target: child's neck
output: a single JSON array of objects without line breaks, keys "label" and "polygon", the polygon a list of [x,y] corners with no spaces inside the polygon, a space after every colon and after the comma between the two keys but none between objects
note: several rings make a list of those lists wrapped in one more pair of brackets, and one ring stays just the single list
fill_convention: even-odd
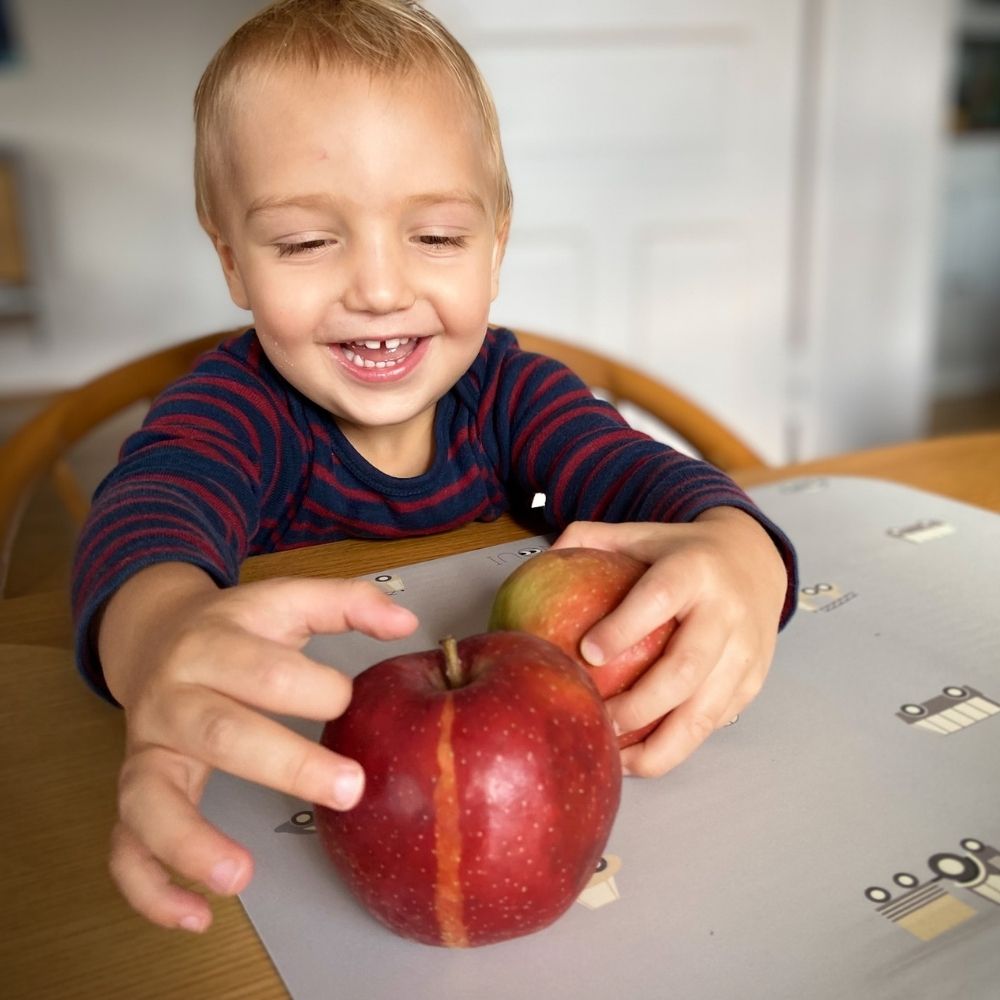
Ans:
[{"label": "child's neck", "polygon": [[430,468],[435,457],[434,436],[434,407],[425,413],[403,425],[380,427],[364,427],[337,420],[343,434],[359,454],[377,469],[387,475],[399,478],[412,478],[426,473]]}]

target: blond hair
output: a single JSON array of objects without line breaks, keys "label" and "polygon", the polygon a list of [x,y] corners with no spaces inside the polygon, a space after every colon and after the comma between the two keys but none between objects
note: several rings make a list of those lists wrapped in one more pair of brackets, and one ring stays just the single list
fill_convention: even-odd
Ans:
[{"label": "blond hair", "polygon": [[332,66],[366,70],[374,75],[401,75],[417,69],[439,69],[451,75],[469,101],[482,126],[496,186],[496,220],[498,230],[507,226],[512,206],[512,195],[501,143],[497,113],[487,85],[467,51],[436,18],[413,0],[278,0],[240,26],[215,55],[201,77],[194,98],[195,132],[195,191],[198,219],[209,234],[217,230],[216,197],[225,160],[222,148],[228,120],[239,85],[253,72],[300,66],[315,70]]}]

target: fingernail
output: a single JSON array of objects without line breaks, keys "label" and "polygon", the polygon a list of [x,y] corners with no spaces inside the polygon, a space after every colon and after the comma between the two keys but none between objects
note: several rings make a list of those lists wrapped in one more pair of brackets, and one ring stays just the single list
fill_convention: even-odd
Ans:
[{"label": "fingernail", "polygon": [[614,734],[617,737],[621,736],[623,731],[617,722],[613,719],[611,719],[611,722]]},{"label": "fingernail", "polygon": [[335,808],[346,810],[351,808],[360,800],[364,786],[364,773],[359,767],[343,768],[335,778],[333,783],[332,802]]},{"label": "fingernail", "polygon": [[183,929],[195,933],[202,933],[206,928],[206,924],[203,918],[193,915],[187,915],[180,919],[179,926]]},{"label": "fingernail", "polygon": [[593,666],[602,666],[605,662],[605,657],[603,652],[592,640],[586,639],[581,642],[580,649],[581,654],[586,661]]},{"label": "fingernail", "polygon": [[232,892],[239,872],[239,865],[234,859],[225,859],[216,863],[211,872],[209,880],[209,884],[212,890],[220,894],[228,894]]}]

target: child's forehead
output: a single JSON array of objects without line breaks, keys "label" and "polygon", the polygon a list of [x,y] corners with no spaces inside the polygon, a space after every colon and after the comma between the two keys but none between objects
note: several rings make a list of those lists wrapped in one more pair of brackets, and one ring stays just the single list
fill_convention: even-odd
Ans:
[{"label": "child's forehead", "polygon": [[233,109],[242,109],[252,115],[262,102],[272,99],[290,102],[322,92],[335,92],[341,83],[364,84],[360,88],[352,86],[352,92],[367,93],[372,111],[379,111],[394,94],[411,93],[416,88],[430,101],[449,106],[482,123],[474,98],[455,76],[444,67],[417,64],[399,69],[381,70],[350,63],[329,62],[315,66],[297,63],[249,66],[233,84],[230,105]]},{"label": "child's forehead", "polygon": [[[253,206],[260,199],[310,184],[319,191],[322,181],[335,181],[344,199],[360,190],[405,194],[434,192],[438,202],[441,190],[465,192],[489,214],[496,208],[496,183],[485,128],[456,82],[445,74],[376,74],[343,67],[285,67],[246,78],[243,92],[232,106],[235,110],[225,130],[231,195]],[[407,167],[402,175],[399,165],[404,157]]]},{"label": "child's forehead", "polygon": [[367,131],[371,123],[386,122],[385,130],[420,127],[427,136],[429,143],[467,141],[470,155],[475,159],[489,159],[489,135],[486,125],[473,102],[452,75],[443,70],[376,72],[351,66],[288,66],[261,69],[246,75],[229,103],[223,138],[237,156],[248,144],[283,140],[297,147],[310,131],[348,131],[354,125]]}]

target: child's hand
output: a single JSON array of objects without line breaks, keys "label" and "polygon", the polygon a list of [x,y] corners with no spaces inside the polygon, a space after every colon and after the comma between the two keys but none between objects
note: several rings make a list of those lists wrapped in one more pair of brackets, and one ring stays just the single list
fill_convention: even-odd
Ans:
[{"label": "child's hand", "polygon": [[581,652],[594,665],[606,662],[673,617],[679,622],[662,657],[627,691],[607,701],[608,712],[621,733],[635,730],[670,712],[669,716],[642,742],[621,751],[625,773],[652,777],[666,772],[690,755],[714,730],[731,722],[758,693],[771,663],[788,580],[782,558],[767,532],[750,516],[735,508],[712,508],[688,524],[574,522],[559,538],[553,547],[582,546],[621,551],[650,564],[649,569],[615,610],[591,629],[581,642]]},{"label": "child's hand", "polygon": [[101,624],[99,646],[109,688],[126,710],[126,749],[119,785],[119,818],[112,835],[110,871],[122,894],[137,911],[159,925],[203,931],[212,920],[207,899],[170,881],[172,873],[224,895],[236,894],[249,883],[253,865],[251,853],[203,819],[197,807],[211,770],[215,767],[310,802],[321,802],[339,810],[352,807],[362,795],[364,777],[360,767],[268,718],[264,713],[280,713],[321,721],[340,715],[350,701],[351,681],[298,652],[312,634],[353,629],[381,639],[399,638],[415,629],[415,616],[363,581],[296,579],[275,580],[220,590],[198,568],[176,563],[154,566],[135,575],[110,599]]}]

